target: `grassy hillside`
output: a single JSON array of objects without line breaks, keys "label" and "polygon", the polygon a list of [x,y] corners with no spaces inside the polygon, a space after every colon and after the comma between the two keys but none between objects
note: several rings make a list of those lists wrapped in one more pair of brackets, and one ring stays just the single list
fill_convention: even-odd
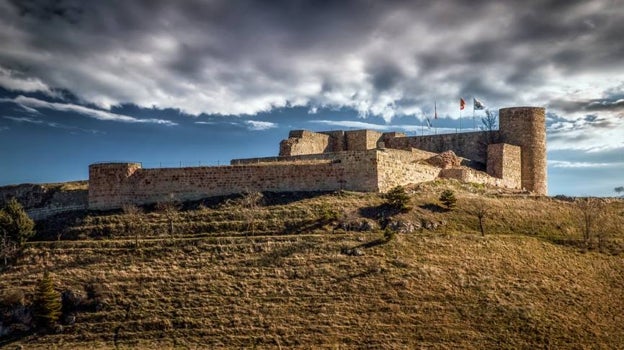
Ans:
[{"label": "grassy hillside", "polygon": [[[0,344],[23,345],[27,348],[206,348],[356,348],[616,348],[624,343],[624,259],[621,226],[617,226],[624,209],[624,202],[612,200],[603,208],[597,231],[608,233],[602,243],[581,241],[580,215],[574,202],[509,193],[452,182],[435,182],[411,189],[412,210],[397,215],[383,205],[384,200],[375,194],[342,193],[308,197],[269,196],[261,207],[236,201],[196,203],[176,212],[149,211],[143,214],[84,215],[50,222],[58,231],[54,241],[45,241],[52,233],[40,226],[40,241],[30,243],[16,264],[0,273],[0,291],[5,295],[20,290],[29,298],[45,269],[51,272],[59,291],[67,288],[87,299],[84,289],[89,285],[99,307],[77,313],[75,322],[54,332],[31,334],[3,340]],[[445,211],[436,200],[443,188],[452,188],[459,197],[456,210]],[[487,208],[486,235],[481,237],[475,211],[479,207]],[[383,225],[399,230],[390,240],[383,239]]]}]

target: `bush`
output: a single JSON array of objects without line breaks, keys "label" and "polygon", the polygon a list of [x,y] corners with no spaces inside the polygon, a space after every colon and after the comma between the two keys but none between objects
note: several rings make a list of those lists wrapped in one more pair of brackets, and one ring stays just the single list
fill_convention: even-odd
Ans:
[{"label": "bush", "polygon": [[25,305],[25,296],[23,291],[19,289],[10,289],[3,292],[0,296],[0,307],[4,307],[21,306]]},{"label": "bush", "polygon": [[58,320],[61,313],[62,306],[60,293],[54,290],[54,284],[48,272],[46,271],[37,286],[34,301],[34,314],[36,321],[39,326],[50,327],[54,326]]},{"label": "bush", "polygon": [[410,198],[403,186],[396,186],[389,191],[385,194],[386,204],[394,209],[398,210],[402,212],[410,210],[409,201],[410,203]]},{"label": "bush", "polygon": [[451,190],[447,189],[442,192],[439,198],[440,202],[449,210],[450,210],[455,207],[456,201],[457,201],[454,192]]}]

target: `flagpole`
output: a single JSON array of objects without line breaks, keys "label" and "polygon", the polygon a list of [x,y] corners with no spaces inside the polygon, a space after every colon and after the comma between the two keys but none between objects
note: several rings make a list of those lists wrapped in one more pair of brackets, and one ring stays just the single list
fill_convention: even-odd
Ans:
[{"label": "flagpole", "polygon": [[[434,98],[434,119],[437,120],[437,99]],[[435,133],[437,136],[437,122],[434,127]]]},{"label": "flagpole", "polygon": [[475,112],[475,99],[473,96],[473,131],[476,130]]}]

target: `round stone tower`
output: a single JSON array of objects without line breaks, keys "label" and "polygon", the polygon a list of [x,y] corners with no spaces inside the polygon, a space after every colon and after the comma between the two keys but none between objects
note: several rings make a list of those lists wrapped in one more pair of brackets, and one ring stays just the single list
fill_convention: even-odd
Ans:
[{"label": "round stone tower", "polygon": [[521,179],[522,187],[537,194],[547,195],[547,183],[546,134],[545,109],[540,107],[513,107],[499,109],[499,128],[502,142],[521,147]]}]

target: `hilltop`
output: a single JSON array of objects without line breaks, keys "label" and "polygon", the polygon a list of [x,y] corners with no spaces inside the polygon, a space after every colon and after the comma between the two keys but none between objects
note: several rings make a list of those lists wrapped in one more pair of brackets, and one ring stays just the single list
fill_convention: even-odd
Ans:
[{"label": "hilltop", "polygon": [[[587,243],[582,240],[580,211],[572,198],[553,198],[450,181],[435,181],[408,188],[412,209],[400,214],[385,206],[382,195],[354,192],[278,194],[240,197],[232,196],[187,203],[182,206],[168,204],[124,211],[65,213],[38,223],[38,234],[15,263],[0,273],[1,296],[23,292],[27,302],[44,270],[50,271],[58,290],[68,290],[91,305],[72,314],[62,328],[48,334],[27,332],[19,337],[4,338],[0,344],[23,345],[27,348],[111,348],[115,347],[174,348],[292,348],[374,347],[379,348],[615,348],[624,342],[624,254],[624,234],[621,229],[624,200],[607,199],[595,231],[605,234]],[[438,198],[443,189],[452,189],[458,198],[455,210],[441,208]],[[484,237],[480,233],[476,211],[487,207]]]}]

